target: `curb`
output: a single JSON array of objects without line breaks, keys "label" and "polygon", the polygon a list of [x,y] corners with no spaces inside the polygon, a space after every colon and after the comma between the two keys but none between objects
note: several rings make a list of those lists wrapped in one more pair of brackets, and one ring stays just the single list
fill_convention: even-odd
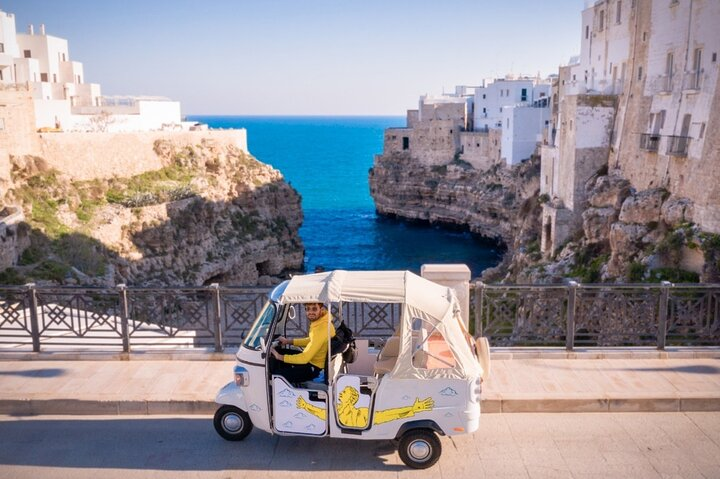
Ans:
[{"label": "curb", "polygon": [[[483,414],[510,413],[598,413],[639,412],[720,412],[720,395],[716,397],[656,398],[594,398],[520,399],[506,398],[482,399],[481,408]],[[179,401],[107,400],[49,399],[9,399],[0,401],[0,415],[21,416],[54,415],[106,415],[110,416],[135,415],[212,415],[218,406],[215,402],[193,400]]]}]

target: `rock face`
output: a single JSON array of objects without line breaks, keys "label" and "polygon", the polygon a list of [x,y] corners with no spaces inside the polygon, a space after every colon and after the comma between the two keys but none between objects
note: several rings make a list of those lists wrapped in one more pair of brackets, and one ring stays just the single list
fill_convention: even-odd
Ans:
[{"label": "rock face", "polygon": [[[87,181],[71,181],[56,172],[27,172],[21,159],[17,159],[15,187],[5,198],[6,202],[22,204],[32,229],[32,246],[16,270],[27,279],[47,279],[38,273],[49,260],[58,265],[59,273],[50,279],[60,283],[108,285],[123,283],[130,285],[201,285],[213,282],[244,285],[271,284],[287,272],[302,270],[304,251],[298,232],[303,219],[298,193],[284,181],[280,173],[239,149],[206,141],[192,147],[178,148],[168,141],[158,141],[154,149],[167,166],[161,170],[148,172],[129,178]],[[40,202],[52,213],[39,217],[37,207]],[[42,190],[32,188],[44,183]]]},{"label": "rock face", "polygon": [[620,210],[619,220],[625,223],[646,224],[659,221],[661,208],[663,201],[667,195],[667,191],[660,189],[646,190],[630,196],[625,199]]},{"label": "rock face", "polygon": [[[536,241],[539,231],[539,205],[537,198],[539,187],[539,159],[535,158],[510,169],[496,165],[486,170],[478,170],[463,161],[454,160],[445,165],[425,166],[403,153],[391,153],[377,157],[369,177],[371,194],[379,214],[427,222],[434,224],[459,225],[485,237],[495,239],[505,244],[510,252],[520,246]],[[508,254],[504,265],[494,272],[501,276],[514,265],[509,261],[513,254]]]}]

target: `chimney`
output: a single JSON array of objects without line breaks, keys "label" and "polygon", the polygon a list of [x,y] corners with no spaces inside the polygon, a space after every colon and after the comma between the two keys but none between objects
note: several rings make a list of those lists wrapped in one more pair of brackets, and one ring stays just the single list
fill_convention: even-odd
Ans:
[{"label": "chimney", "polygon": [[29,35],[34,35],[34,26],[31,24],[29,24],[28,27],[28,31]]},{"label": "chimney", "polygon": [[45,24],[40,24],[40,35],[44,35],[46,34],[45,31]]}]

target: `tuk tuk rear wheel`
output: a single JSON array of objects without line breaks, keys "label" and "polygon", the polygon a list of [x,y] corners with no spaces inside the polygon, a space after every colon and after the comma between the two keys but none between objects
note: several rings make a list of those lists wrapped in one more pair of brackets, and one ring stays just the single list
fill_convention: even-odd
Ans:
[{"label": "tuk tuk rear wheel", "polygon": [[406,432],[400,438],[398,445],[398,452],[401,459],[409,468],[422,469],[428,468],[435,464],[439,459],[442,451],[441,443],[435,432],[425,429],[415,429]]},{"label": "tuk tuk rear wheel", "polygon": [[215,429],[220,436],[229,441],[239,441],[244,439],[252,430],[253,426],[249,416],[246,412],[234,406],[228,405],[222,405],[215,413],[213,422]]}]

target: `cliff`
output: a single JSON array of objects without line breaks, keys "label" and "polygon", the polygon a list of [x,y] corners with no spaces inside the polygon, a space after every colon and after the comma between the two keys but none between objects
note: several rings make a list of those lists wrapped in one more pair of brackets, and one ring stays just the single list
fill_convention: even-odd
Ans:
[{"label": "cliff", "polygon": [[249,285],[273,283],[287,272],[301,270],[304,252],[298,231],[303,219],[298,193],[285,182],[278,171],[259,162],[243,150],[225,142],[204,139],[193,145],[180,144],[167,139],[154,141],[154,151],[160,168],[125,177],[120,173],[110,178],[78,179],[76,175],[60,173],[38,156],[11,156],[11,185],[2,202],[21,206],[30,229],[30,246],[23,250],[16,266],[3,271],[3,282],[47,281],[62,284],[112,285],[119,283],[134,285],[201,285],[213,282]]},{"label": "cliff", "polygon": [[508,248],[503,264],[499,269],[487,272],[487,278],[504,275],[517,248],[524,244],[537,243],[540,229],[539,222],[539,158],[535,157],[528,161],[511,168],[504,168],[496,164],[485,170],[480,170],[459,159],[451,160],[445,165],[425,165],[411,158],[409,154],[393,152],[377,156],[369,175],[370,189],[378,214],[428,222],[432,224],[451,225],[466,227],[471,231],[485,237],[497,240]]}]

